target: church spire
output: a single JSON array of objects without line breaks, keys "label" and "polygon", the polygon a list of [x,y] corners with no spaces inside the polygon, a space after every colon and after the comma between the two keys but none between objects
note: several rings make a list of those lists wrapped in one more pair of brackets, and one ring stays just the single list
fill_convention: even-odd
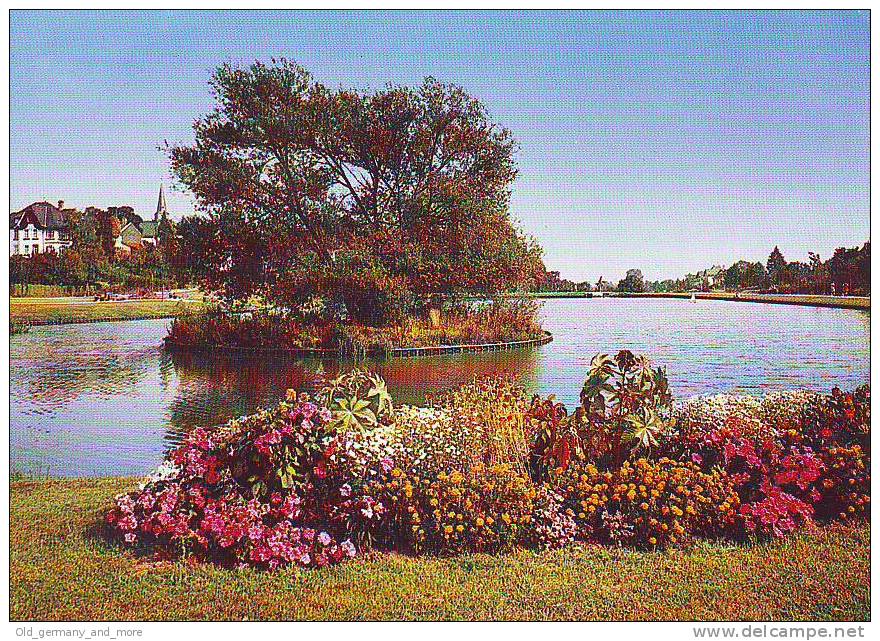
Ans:
[{"label": "church spire", "polygon": [[163,183],[160,183],[160,187],[158,199],[157,207],[156,211],[154,215],[154,221],[158,222],[159,218],[163,215],[167,216],[167,208],[164,193],[164,187]]}]

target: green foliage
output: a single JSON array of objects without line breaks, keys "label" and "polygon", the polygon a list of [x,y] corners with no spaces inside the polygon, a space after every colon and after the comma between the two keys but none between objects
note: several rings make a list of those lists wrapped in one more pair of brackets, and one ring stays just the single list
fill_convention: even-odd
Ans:
[{"label": "green foliage", "polygon": [[625,278],[618,282],[617,291],[624,292],[632,292],[636,293],[645,291],[645,281],[641,270],[637,269],[631,269],[627,271]]},{"label": "green foliage", "polygon": [[330,423],[331,427],[348,431],[353,429],[364,430],[391,419],[394,413],[392,398],[383,379],[379,376],[362,369],[354,369],[335,378],[318,393],[318,398],[322,404],[331,410],[333,417]]},{"label": "green foliage", "polygon": [[672,398],[664,368],[652,368],[650,361],[644,356],[637,357],[625,349],[613,357],[601,353],[592,360],[589,374],[580,393],[581,404],[572,418],[577,427],[581,447],[587,459],[611,466],[618,466],[633,453],[650,451],[664,432],[674,426],[674,420],[669,417]]}]

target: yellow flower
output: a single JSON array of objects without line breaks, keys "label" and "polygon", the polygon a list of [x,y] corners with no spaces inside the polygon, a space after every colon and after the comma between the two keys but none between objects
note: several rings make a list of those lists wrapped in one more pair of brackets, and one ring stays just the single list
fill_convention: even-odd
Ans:
[{"label": "yellow flower", "polygon": [[453,528],[451,525],[448,525],[444,526],[444,531],[446,534],[450,534],[453,532]]},{"label": "yellow flower", "polygon": [[401,476],[403,472],[400,468],[394,468],[392,471],[392,477],[397,478]]},{"label": "yellow flower", "polygon": [[477,527],[481,527],[484,525],[484,521],[482,517],[478,517],[476,520],[476,523]]},{"label": "yellow flower", "polygon": [[460,533],[460,531],[461,533],[464,529],[463,525],[460,524],[456,526],[456,531]]},{"label": "yellow flower", "polygon": [[511,523],[511,519],[509,515],[506,513],[505,512],[502,516],[502,520],[506,523],[509,524]]},{"label": "yellow flower", "polygon": [[657,543],[657,539],[653,536],[649,538],[649,543],[652,545],[656,545]]}]

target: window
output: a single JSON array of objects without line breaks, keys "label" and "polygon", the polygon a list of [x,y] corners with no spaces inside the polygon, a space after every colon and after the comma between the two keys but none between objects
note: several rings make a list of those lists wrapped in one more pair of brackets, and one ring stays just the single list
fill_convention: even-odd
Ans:
[{"label": "window", "polygon": [[51,230],[50,230],[46,232],[46,238],[52,240],[50,239],[54,239],[55,235],[55,232]]}]

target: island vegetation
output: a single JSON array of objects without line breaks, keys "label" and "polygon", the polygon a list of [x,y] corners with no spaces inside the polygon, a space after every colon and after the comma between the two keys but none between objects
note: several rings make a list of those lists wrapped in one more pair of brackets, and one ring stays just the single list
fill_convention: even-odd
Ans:
[{"label": "island vegetation", "polygon": [[540,247],[518,230],[509,217],[510,188],[517,172],[513,156],[517,145],[508,131],[491,120],[483,105],[460,88],[428,78],[418,87],[389,86],[376,92],[326,88],[296,63],[281,60],[242,68],[222,65],[211,79],[217,106],[194,124],[195,144],[169,148],[174,175],[194,195],[203,215],[182,231],[182,239],[202,288],[218,297],[227,308],[256,301],[258,309],[253,315],[177,321],[170,339],[192,343],[219,337],[223,343],[246,341],[269,347],[307,344],[334,348],[366,337],[367,345],[406,342],[514,340],[539,330],[530,306],[506,304],[472,312],[463,304],[442,317],[443,302],[462,292],[486,295],[514,289],[525,291],[544,273]]}]

